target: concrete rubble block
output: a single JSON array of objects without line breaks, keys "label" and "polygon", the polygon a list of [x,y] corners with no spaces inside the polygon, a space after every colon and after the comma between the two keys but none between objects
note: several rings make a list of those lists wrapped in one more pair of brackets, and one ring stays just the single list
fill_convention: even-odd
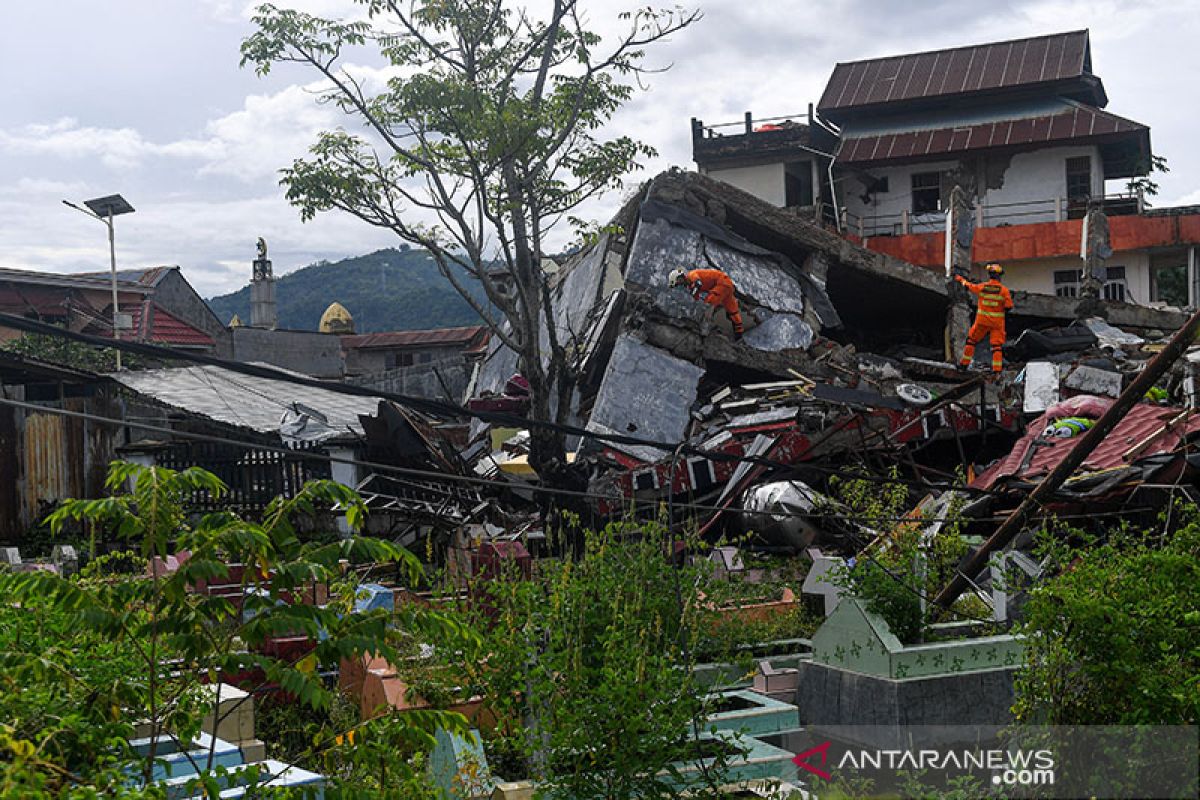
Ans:
[{"label": "concrete rubble block", "polygon": [[6,564],[12,567],[18,567],[22,565],[22,560],[20,554],[19,549],[15,547],[0,547],[0,564]]},{"label": "concrete rubble block", "polygon": [[202,689],[205,693],[210,707],[215,703],[216,707],[206,715],[203,721],[202,730],[206,733],[226,741],[237,743],[253,740],[255,736],[255,718],[254,699],[249,693],[228,684],[207,684]]},{"label": "concrete rubble block", "polygon": [[1059,401],[1060,397],[1059,382],[1059,368],[1057,364],[1043,361],[1036,361],[1027,363],[1025,370],[1025,386],[1023,404],[1023,412],[1028,413],[1040,413]]},{"label": "concrete rubble block", "polygon": [[1100,346],[1112,348],[1139,347],[1147,341],[1141,337],[1129,333],[1113,326],[1101,317],[1092,317],[1082,321],[1083,325],[1095,335]]},{"label": "concrete rubble block", "polygon": [[812,327],[795,315],[788,313],[769,314],[759,325],[746,332],[743,338],[743,343],[755,349],[774,352],[794,349],[807,350],[813,342],[814,334]]},{"label": "concrete rubble block", "polygon": [[1061,382],[1064,387],[1083,393],[1094,395],[1100,395],[1114,398],[1119,397],[1122,387],[1122,377],[1120,373],[1082,365],[1073,368]]},{"label": "concrete rubble block", "polygon": [[[675,442],[681,439],[690,420],[690,408],[696,399],[697,387],[706,370],[655,347],[649,346],[628,334],[622,334],[616,343],[589,421],[589,430],[605,429],[660,442]],[[662,451],[650,447],[647,461],[656,461],[663,456]],[[619,444],[618,448],[628,452],[629,446]]]}]

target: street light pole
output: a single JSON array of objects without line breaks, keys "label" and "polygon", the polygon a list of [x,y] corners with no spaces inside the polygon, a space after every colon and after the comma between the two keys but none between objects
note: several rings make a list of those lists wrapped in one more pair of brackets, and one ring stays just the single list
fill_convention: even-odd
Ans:
[{"label": "street light pole", "polygon": [[[113,329],[114,341],[119,340],[119,300],[117,284],[115,248],[115,237],[112,208],[110,206],[106,221],[110,251],[110,265]],[[122,371],[121,350],[116,348],[116,371]]]},{"label": "street light pole", "polygon": [[[114,215],[134,212],[133,208],[121,195],[117,194],[90,200],[84,202],[86,209],[66,200],[61,201],[66,205],[102,222],[107,228],[110,251],[110,265],[113,337],[115,342],[120,339],[120,318],[115,249],[115,228],[113,220]],[[122,368],[121,351],[116,349],[116,368],[119,372]]]}]

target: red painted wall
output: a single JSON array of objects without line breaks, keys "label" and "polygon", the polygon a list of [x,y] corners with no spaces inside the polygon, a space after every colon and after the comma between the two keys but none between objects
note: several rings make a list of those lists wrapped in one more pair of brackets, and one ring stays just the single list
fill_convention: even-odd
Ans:
[{"label": "red painted wall", "polygon": [[[971,260],[977,263],[1018,261],[1078,255],[1080,251],[1082,220],[1065,221],[985,228],[976,230]],[[1200,244],[1200,214],[1157,217],[1133,216],[1109,217],[1111,240],[1115,252],[1132,251],[1155,247]],[[937,268],[944,264],[944,233],[923,233],[900,236],[867,238],[866,246],[871,250],[893,256],[916,265]],[[860,244],[858,237],[848,234],[848,239]]]}]

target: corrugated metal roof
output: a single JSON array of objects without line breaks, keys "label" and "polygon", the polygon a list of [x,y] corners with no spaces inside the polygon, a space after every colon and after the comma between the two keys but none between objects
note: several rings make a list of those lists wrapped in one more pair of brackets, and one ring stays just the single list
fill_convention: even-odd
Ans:
[{"label": "corrugated metal roof", "polygon": [[114,373],[110,377],[138,393],[169,406],[223,423],[264,433],[278,432],[285,412],[294,410],[296,404],[318,411],[326,417],[330,428],[361,436],[364,431],[358,419],[359,414],[374,415],[380,399],[343,394],[323,389],[298,385],[284,381],[243,375],[220,367],[204,365],[187,367]]},{"label": "corrugated metal roof", "polygon": [[1127,135],[1148,135],[1149,128],[1143,124],[1079,103],[1065,101],[1069,107],[1058,113],[1039,116],[1014,118],[956,127],[904,131],[842,138],[836,158],[839,163],[871,164],[1000,148],[1068,141],[1080,141]]},{"label": "corrugated metal roof", "polygon": [[[1186,436],[1200,430],[1200,415],[1196,415],[1166,431],[1165,425],[1184,410],[1142,403],[1133,407],[1117,426],[1094,450],[1079,469],[1079,473],[1116,468],[1152,456],[1176,450]],[[1045,476],[1065,458],[1079,438],[1043,438],[1026,467],[1021,470],[1021,465],[1034,441],[1038,440],[1050,421],[1046,414],[1030,424],[1025,436],[1020,439],[1009,454],[979,476],[971,486],[987,490],[1005,477],[1036,481]],[[1157,432],[1156,436],[1130,460],[1125,460],[1125,453]]]},{"label": "corrugated metal roof", "polygon": [[436,345],[460,345],[465,347],[477,342],[477,339],[487,331],[485,325],[423,330],[385,332],[343,336],[341,340],[344,350],[359,349],[413,347]]},{"label": "corrugated metal roof", "polygon": [[837,64],[817,107],[822,112],[895,103],[914,99],[964,94],[1079,78],[1090,72],[1090,49],[1088,31],[1079,31]]},{"label": "corrugated metal roof", "polygon": [[[150,287],[157,285],[171,270],[178,270],[179,266],[159,266],[145,269],[126,269],[117,271],[117,279],[124,282],[137,283]],[[76,276],[87,278],[108,278],[112,273],[105,271],[91,271],[87,272],[75,273]]]},{"label": "corrugated metal roof", "polygon": [[[96,289],[108,289],[111,285],[110,273],[79,274],[73,275],[40,272],[31,270],[4,268],[0,268],[0,282],[6,281],[23,284],[31,284],[59,288]],[[121,277],[122,273],[118,272],[118,280],[121,291],[148,293],[149,288],[140,284],[135,280],[127,280]]]}]

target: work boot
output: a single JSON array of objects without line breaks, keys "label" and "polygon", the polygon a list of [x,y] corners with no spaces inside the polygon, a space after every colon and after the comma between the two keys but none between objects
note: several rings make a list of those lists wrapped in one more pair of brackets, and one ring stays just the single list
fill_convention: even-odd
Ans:
[{"label": "work boot", "polygon": [[967,372],[969,368],[969,364],[960,362],[955,366],[959,372]]}]

